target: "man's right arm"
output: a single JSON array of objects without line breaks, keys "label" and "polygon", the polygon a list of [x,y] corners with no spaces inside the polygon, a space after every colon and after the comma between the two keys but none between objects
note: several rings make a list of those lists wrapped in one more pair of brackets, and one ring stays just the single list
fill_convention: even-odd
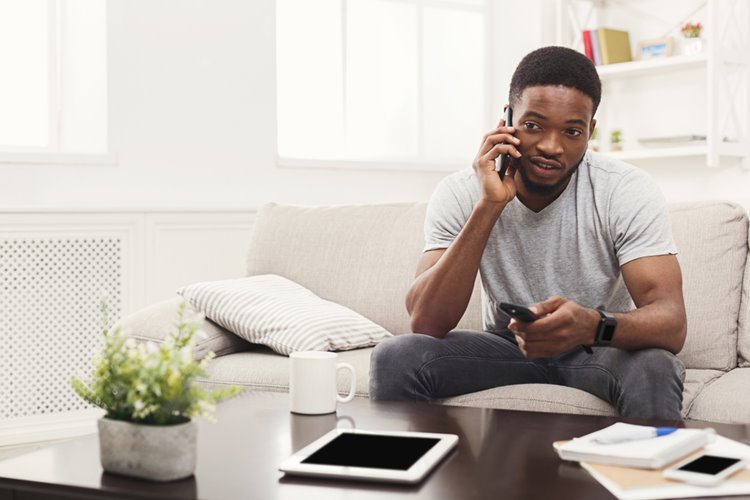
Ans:
[{"label": "man's right arm", "polygon": [[407,293],[406,306],[411,318],[411,327],[413,332],[442,338],[458,324],[468,305],[473,289],[482,255],[493,227],[504,208],[515,197],[516,189],[514,178],[515,170],[512,164],[502,182],[495,170],[495,160],[501,153],[507,153],[516,158],[521,156],[516,147],[520,142],[512,135],[514,128],[504,126],[502,119],[497,128],[487,134],[473,163],[473,167],[481,187],[481,195],[466,222],[448,248],[429,251],[423,254],[418,264],[415,280]]},{"label": "man's right arm", "polygon": [[459,234],[447,249],[432,250],[424,253],[418,264],[415,280],[407,293],[406,304],[411,320],[411,331],[441,338],[456,326],[463,315],[470,300],[482,255],[490,233],[505,205],[481,200],[475,206],[469,218]]}]

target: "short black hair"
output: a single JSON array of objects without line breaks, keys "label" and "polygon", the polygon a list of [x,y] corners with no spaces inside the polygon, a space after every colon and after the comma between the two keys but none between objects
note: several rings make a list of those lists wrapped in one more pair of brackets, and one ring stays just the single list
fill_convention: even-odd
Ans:
[{"label": "short black hair", "polygon": [[536,86],[559,85],[574,88],[591,98],[593,103],[593,113],[595,114],[601,99],[601,81],[594,65],[591,60],[581,53],[566,47],[556,46],[548,46],[533,51],[525,56],[518,65],[512,77],[510,86],[509,101],[511,107],[520,100],[522,92],[529,87]]}]

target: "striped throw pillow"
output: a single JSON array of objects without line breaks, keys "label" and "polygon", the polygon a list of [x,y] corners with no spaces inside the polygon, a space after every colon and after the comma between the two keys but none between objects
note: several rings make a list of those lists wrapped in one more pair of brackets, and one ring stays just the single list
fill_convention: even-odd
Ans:
[{"label": "striped throw pillow", "polygon": [[293,352],[311,350],[332,351],[347,350],[372,346],[391,336],[385,329],[348,308],[330,301],[324,300],[300,285],[278,275],[259,275],[246,278],[197,283],[186,286],[177,291],[208,318],[252,343],[266,345],[278,353],[288,355]]}]

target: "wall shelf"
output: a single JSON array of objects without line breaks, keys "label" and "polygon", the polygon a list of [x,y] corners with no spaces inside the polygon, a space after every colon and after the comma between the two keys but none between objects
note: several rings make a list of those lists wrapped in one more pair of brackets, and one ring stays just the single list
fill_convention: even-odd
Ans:
[{"label": "wall shelf", "polygon": [[682,55],[629,62],[605,65],[601,65],[597,67],[598,72],[602,81],[623,77],[636,77],[662,74],[667,71],[677,71],[692,68],[701,68],[706,66],[707,62],[707,57],[704,53],[700,55],[690,56]]},{"label": "wall shelf", "polygon": [[[702,158],[707,167],[719,167],[725,157],[739,158],[744,168],[750,169],[750,33],[750,4],[728,0],[698,0],[689,8],[678,0],[660,3],[659,10],[645,0],[557,0],[556,22],[557,28],[557,43],[584,52],[582,31],[606,27],[627,31],[631,36],[631,47],[635,56],[635,42],[671,36],[675,40],[674,49],[677,54],[667,57],[596,66],[608,97],[600,107],[597,116],[601,137],[609,137],[613,130],[621,129],[625,138],[651,135],[656,137],[689,134],[705,135],[706,143],[679,145],[661,148],[640,148],[635,144],[624,143],[628,150],[604,153],[613,157],[631,161],[665,158]],[[681,55],[679,26],[688,19],[702,21],[706,27],[704,34],[705,45],[701,54]],[[693,124],[687,116],[687,107],[702,108],[696,115],[700,121]],[[648,80],[634,80],[660,77],[658,86],[650,93]],[[672,108],[682,112],[673,117],[664,112]],[[735,142],[726,142],[727,137],[736,138]]]}]

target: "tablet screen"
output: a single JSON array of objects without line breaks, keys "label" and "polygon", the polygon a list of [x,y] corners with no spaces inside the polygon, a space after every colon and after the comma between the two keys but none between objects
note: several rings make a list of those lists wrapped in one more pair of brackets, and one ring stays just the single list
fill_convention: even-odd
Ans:
[{"label": "tablet screen", "polygon": [[348,433],[344,432],[302,461],[303,464],[331,465],[399,470],[407,470],[427,452],[441,440],[434,438],[394,436]]}]

